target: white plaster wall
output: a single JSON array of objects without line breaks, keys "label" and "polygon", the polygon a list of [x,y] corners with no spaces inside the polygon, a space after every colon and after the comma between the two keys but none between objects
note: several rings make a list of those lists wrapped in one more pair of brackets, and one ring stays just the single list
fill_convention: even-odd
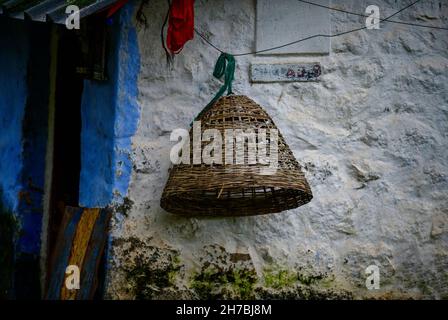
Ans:
[{"label": "white plaster wall", "polygon": [[[215,94],[222,83],[211,76],[218,53],[196,36],[176,58],[172,70],[167,69],[160,41],[160,30],[167,7],[166,1],[154,0],[145,9],[149,28],[137,27],[141,58],[141,73],[139,81],[141,116],[138,132],[133,139],[134,170],[129,193],[130,205],[127,211],[117,210],[112,233],[114,239],[111,250],[112,265],[108,277],[108,296],[112,298],[135,298],[138,294],[132,279],[125,275],[137,261],[143,261],[149,274],[168,271],[167,264],[177,264],[168,286],[149,279],[147,289],[151,298],[178,297],[198,297],[190,279],[204,269],[204,261],[218,261],[212,251],[222,247],[228,255],[239,253],[258,276],[253,288],[261,288],[254,297],[266,297],[267,293],[281,297],[335,297],[339,294],[350,297],[423,297],[448,298],[448,32],[383,23],[380,30],[366,30],[332,39],[330,56],[238,56],[234,87],[236,93],[246,94],[265,108],[272,117],[299,161],[303,166],[315,198],[305,206],[284,213],[262,216],[212,219],[178,217],[165,212],[158,204],[168,174],[171,130],[178,128],[187,128],[193,118]],[[196,26],[214,43],[233,54],[255,49],[255,1],[198,0],[195,5]],[[323,74],[319,83],[287,83],[251,84],[249,80],[250,62],[321,62]],[[394,18],[401,20],[448,27],[448,3],[428,0],[420,3]],[[364,22],[358,17],[331,12],[332,33],[359,27]],[[380,265],[381,290],[366,291],[364,269],[371,264]],[[268,270],[282,270],[299,278],[270,288],[265,279]],[[380,7],[383,18],[410,3],[404,1],[373,1]],[[362,13],[371,1],[337,1],[335,6]],[[221,263],[237,268],[238,259]],[[230,288],[223,297],[239,296]],[[299,280],[303,277],[315,280],[311,284]],[[325,294],[309,295],[312,290]],[[223,290],[217,284],[214,291]]]}]

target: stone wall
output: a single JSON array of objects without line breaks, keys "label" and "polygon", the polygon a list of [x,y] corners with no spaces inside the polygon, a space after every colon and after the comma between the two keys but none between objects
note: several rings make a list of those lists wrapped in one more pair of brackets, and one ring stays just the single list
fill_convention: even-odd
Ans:
[{"label": "stone wall", "polygon": [[[214,95],[221,83],[211,75],[218,53],[196,36],[176,58],[172,69],[167,68],[160,40],[160,31],[167,8],[166,1],[150,1],[144,12],[148,21],[147,29],[136,23],[141,64],[138,86],[141,114],[137,133],[133,138],[133,171],[129,192],[124,205],[117,209],[113,225],[107,285],[107,298],[425,298],[448,298],[448,136],[448,39],[446,31],[382,23],[380,30],[364,30],[332,39],[330,56],[246,56],[237,58],[235,92],[248,95],[268,111],[304,169],[314,195],[312,202],[297,209],[273,215],[231,218],[185,218],[171,215],[160,208],[159,200],[168,175],[171,131],[177,128],[187,128],[194,117]],[[196,25],[213,43],[230,52],[245,52],[255,49],[255,19],[256,1],[200,0],[195,3]],[[321,62],[323,73],[320,82],[251,84],[249,80],[249,65],[254,62],[316,62]],[[437,1],[422,1],[394,18],[401,20],[443,26],[448,26],[448,4]],[[364,24],[364,19],[336,12],[330,12],[332,33],[356,28]],[[381,290],[368,291],[365,286],[365,268],[373,264],[380,266]],[[384,17],[406,6],[409,1],[375,1]],[[337,7],[363,13],[369,1],[338,1]]]}]

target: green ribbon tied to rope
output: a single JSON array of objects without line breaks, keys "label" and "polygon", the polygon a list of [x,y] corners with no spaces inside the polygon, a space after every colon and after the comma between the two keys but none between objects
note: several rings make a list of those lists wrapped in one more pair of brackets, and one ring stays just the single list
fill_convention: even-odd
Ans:
[{"label": "green ribbon tied to rope", "polygon": [[219,57],[217,61],[213,72],[213,76],[218,79],[221,79],[224,75],[224,83],[214,97],[206,106],[196,117],[194,120],[196,120],[200,117],[212,106],[213,106],[224,93],[227,89],[227,95],[232,94],[232,82],[234,79],[235,65],[236,65],[234,56],[230,54],[226,53],[222,53]]}]

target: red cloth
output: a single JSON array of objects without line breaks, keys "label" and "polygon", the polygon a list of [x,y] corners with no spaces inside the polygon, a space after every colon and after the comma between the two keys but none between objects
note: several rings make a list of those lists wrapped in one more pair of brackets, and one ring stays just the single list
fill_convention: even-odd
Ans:
[{"label": "red cloth", "polygon": [[118,1],[110,7],[107,14],[107,18],[111,17],[112,15],[128,2],[130,0],[121,0],[119,1]]},{"label": "red cloth", "polygon": [[194,33],[194,0],[173,0],[171,6],[169,17],[169,21],[167,37],[167,46],[172,54],[176,54],[180,52],[187,41],[193,39]]}]

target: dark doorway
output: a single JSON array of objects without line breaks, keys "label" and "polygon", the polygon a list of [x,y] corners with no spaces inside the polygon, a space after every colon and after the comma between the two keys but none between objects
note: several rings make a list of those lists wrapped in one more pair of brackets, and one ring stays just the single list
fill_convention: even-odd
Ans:
[{"label": "dark doorway", "polygon": [[[83,87],[83,77],[76,72],[81,56],[81,44],[77,32],[60,29],[58,45],[55,103],[53,166],[52,185],[50,199],[50,210],[48,232],[48,253],[54,252],[56,238],[58,234],[66,206],[78,207],[79,203],[79,188],[81,164],[81,102]],[[51,260],[51,254],[48,254],[48,264]],[[47,270],[50,270],[49,266],[47,263]]]}]

